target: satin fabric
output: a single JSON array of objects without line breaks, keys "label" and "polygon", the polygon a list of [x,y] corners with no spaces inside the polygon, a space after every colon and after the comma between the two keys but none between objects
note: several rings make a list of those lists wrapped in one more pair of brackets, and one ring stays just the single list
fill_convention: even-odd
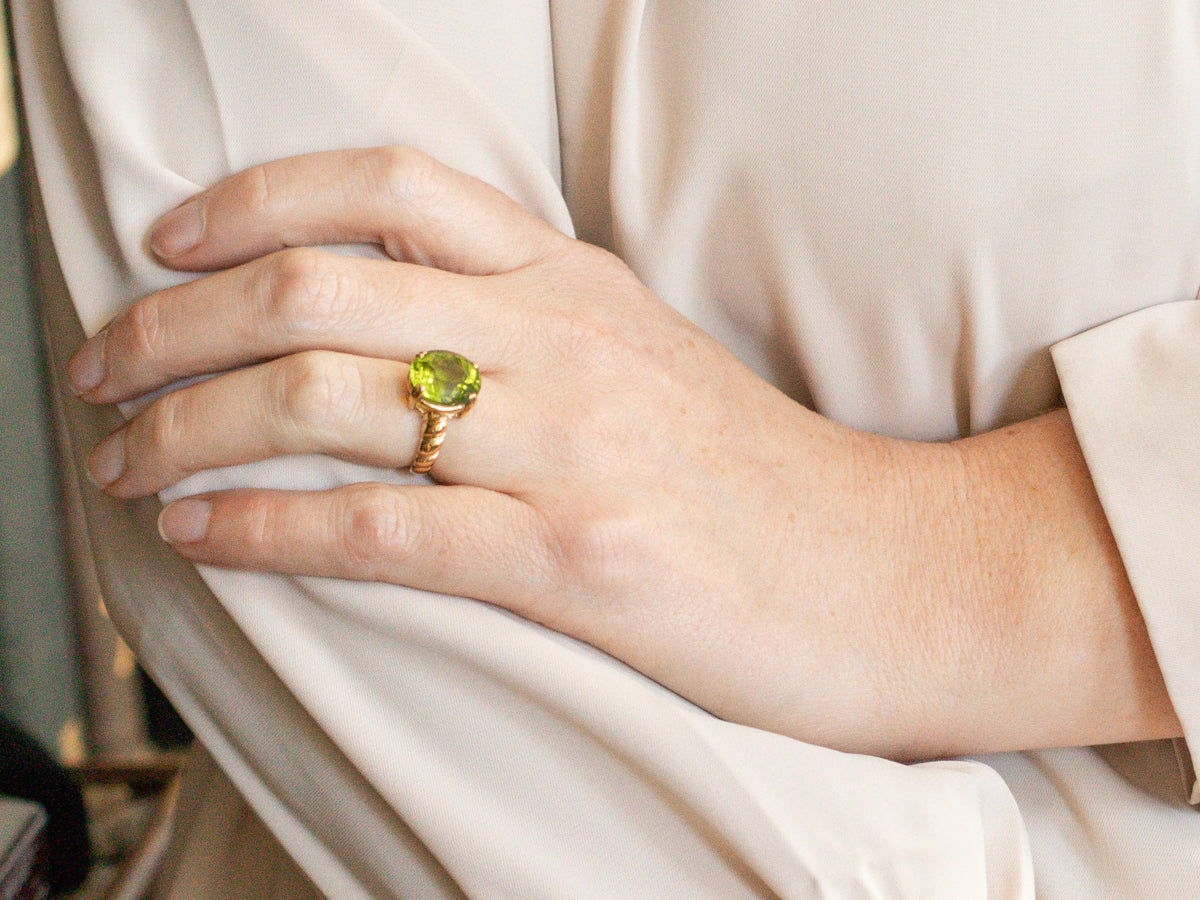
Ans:
[{"label": "satin fabric", "polygon": [[[1185,729],[1200,747],[1199,574],[1193,546],[1200,498],[1200,347],[1195,295],[1200,279],[1200,60],[1194,2],[1006,4],[692,4],[611,0],[504,3],[289,0],[22,0],[12,4],[21,75],[41,191],[70,300],[89,334],[135,297],[179,279],[152,263],[141,244],[147,226],[167,208],[222,175],[274,157],[337,147],[406,142],[495,184],[561,229],[615,250],[649,285],[798,400],[857,428],[921,439],[948,439],[1024,418],[1059,402],[1060,380]],[[226,776],[314,887],[329,896],[714,897],[1156,897],[1185,895],[1195,879],[1200,817],[1180,802],[1193,785],[1186,745],[1154,745],[1119,771],[1088,748],[906,766],[831,751],[714,719],[602,654],[481,604],[387,586],[201,569],[202,585],[165,555],[143,516],[91,494],[81,504],[113,619],[201,737],[225,775],[206,769],[187,820],[206,841],[182,842],[176,859],[210,859],[162,891],[186,896],[270,896],[299,877],[289,862],[232,877],[211,859],[237,860],[210,817],[229,803]],[[319,458],[292,458],[197,475],[164,496],[243,484],[313,488],[407,477]],[[66,400],[61,422],[81,453],[104,424]],[[62,365],[68,325],[52,327]]]}]

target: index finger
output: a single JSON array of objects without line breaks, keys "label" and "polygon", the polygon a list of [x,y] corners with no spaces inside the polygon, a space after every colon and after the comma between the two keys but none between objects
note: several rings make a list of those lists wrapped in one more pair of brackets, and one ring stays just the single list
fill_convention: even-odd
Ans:
[{"label": "index finger", "polygon": [[151,229],[147,241],[159,260],[173,268],[190,271],[223,269],[289,247],[347,243],[377,243],[394,259],[420,263],[462,274],[488,275],[513,270],[535,261],[562,235],[493,187],[408,147],[393,146],[309,154],[266,163],[229,176],[163,216]]}]

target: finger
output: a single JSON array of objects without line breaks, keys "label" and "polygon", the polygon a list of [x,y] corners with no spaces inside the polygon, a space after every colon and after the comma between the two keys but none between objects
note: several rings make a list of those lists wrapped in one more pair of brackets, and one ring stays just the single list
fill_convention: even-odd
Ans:
[{"label": "finger", "polygon": [[194,561],[232,568],[388,582],[492,602],[548,624],[561,600],[554,594],[546,527],[536,509],[510,496],[475,487],[400,487],[378,484],[356,484],[325,492],[229,491],[178,500],[165,508],[159,519],[161,533],[180,553]]},{"label": "finger", "polygon": [[224,268],[287,247],[353,242],[378,244],[392,257],[465,274],[491,274],[513,270],[534,261],[564,237],[495,188],[407,147],[391,146],[364,150],[335,151],[294,157],[257,166],[229,177],[163,216],[150,231],[148,243],[160,260],[174,268],[194,271]]},{"label": "finger", "polygon": [[[320,453],[353,462],[389,468],[407,468],[415,454],[425,420],[407,405],[407,366],[387,361],[315,350],[233,372],[163,395],[92,451],[87,467],[93,480],[113,496],[130,497],[152,494],[198,471],[246,463],[282,455]],[[506,490],[525,473],[527,457],[497,452],[497,447],[514,446],[521,436],[514,430],[516,401],[500,378],[488,378],[474,406],[450,425],[433,473],[439,480],[462,481]]]},{"label": "finger", "polygon": [[303,350],[323,349],[406,360],[427,349],[449,347],[490,368],[503,367],[511,340],[495,327],[498,318],[520,324],[528,315],[512,315],[513,302],[500,279],[472,279],[429,268],[386,261],[357,259],[309,248],[283,252],[143,297],[80,347],[67,368],[74,391],[92,402],[116,402],[142,395],[183,377],[217,372]]}]

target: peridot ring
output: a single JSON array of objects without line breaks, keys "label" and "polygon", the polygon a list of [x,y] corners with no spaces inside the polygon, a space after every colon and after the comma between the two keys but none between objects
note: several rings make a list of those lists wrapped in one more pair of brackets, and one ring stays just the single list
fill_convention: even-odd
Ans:
[{"label": "peridot ring", "polygon": [[459,417],[469,410],[477,398],[481,385],[481,376],[475,364],[459,354],[443,350],[431,350],[418,354],[410,366],[408,376],[408,405],[423,415],[424,425],[417,453],[409,467],[409,471],[419,474],[430,471],[440,451],[450,419]]}]

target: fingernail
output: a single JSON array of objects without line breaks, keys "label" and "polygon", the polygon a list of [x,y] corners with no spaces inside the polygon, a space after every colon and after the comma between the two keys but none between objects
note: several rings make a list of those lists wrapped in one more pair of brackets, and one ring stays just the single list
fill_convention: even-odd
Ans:
[{"label": "fingernail", "polygon": [[105,356],[106,330],[103,330],[82,344],[68,364],[67,373],[72,391],[78,396],[92,390],[103,381],[106,374],[106,360]]},{"label": "fingernail", "polygon": [[159,258],[168,259],[179,255],[193,248],[199,243],[205,228],[205,219],[203,207],[199,199],[194,198],[166,214],[152,229],[150,240],[150,247]]},{"label": "fingernail", "polygon": [[186,498],[168,505],[160,514],[158,520],[158,529],[163,541],[174,544],[185,544],[194,543],[203,539],[206,533],[211,513],[211,506],[209,502],[192,498]]},{"label": "fingernail", "polygon": [[125,431],[120,431],[107,438],[91,452],[87,464],[87,472],[93,483],[98,487],[105,487],[116,481],[125,470]]}]

